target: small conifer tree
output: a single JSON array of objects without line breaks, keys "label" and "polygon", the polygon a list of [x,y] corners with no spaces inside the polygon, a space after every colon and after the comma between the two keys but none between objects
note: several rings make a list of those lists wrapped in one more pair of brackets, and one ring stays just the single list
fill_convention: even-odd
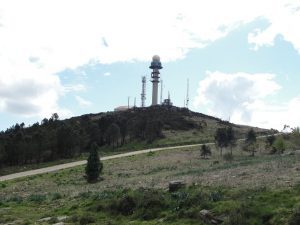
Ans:
[{"label": "small conifer tree", "polygon": [[201,158],[202,156],[205,160],[207,158],[205,157],[212,154],[211,151],[210,147],[206,145],[202,145],[200,151]]},{"label": "small conifer tree", "polygon": [[98,146],[95,142],[91,145],[91,149],[90,154],[88,158],[86,168],[85,167],[86,177],[87,181],[91,183],[94,182],[96,182],[99,177],[100,173],[102,172],[103,166],[102,162],[100,160],[98,153]]}]

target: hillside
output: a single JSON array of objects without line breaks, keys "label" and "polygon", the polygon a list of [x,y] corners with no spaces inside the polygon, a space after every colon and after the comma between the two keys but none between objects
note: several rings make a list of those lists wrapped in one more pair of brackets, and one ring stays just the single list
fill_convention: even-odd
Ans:
[{"label": "hillside", "polygon": [[[295,225],[299,223],[300,185],[299,167],[300,159],[299,155],[269,155],[264,149],[264,139],[259,144],[260,150],[255,157],[249,157],[238,145],[233,152],[234,158],[230,161],[220,158],[218,150],[212,146],[212,156],[205,160],[200,157],[199,148],[181,149],[145,154],[123,158],[104,161],[104,170],[101,175],[102,180],[96,183],[88,184],[84,177],[84,166],[68,169],[62,171],[13,180],[0,183],[0,224],[58,224],[101,224],[105,225],[134,224],[139,225],[170,224],[174,225],[189,224],[211,225],[209,218],[203,217],[200,212],[205,210],[221,221],[223,225]],[[168,192],[168,183],[174,180],[183,180],[187,186],[175,192]],[[292,139],[285,139],[287,143]]]},{"label": "hillside", "polygon": [[[101,147],[101,151],[110,154],[117,151],[126,151],[151,147],[177,145],[209,142],[213,141],[216,129],[220,127],[232,126],[238,138],[243,138],[250,127],[240,125],[232,124],[227,121],[223,121],[217,118],[190,111],[185,108],[157,106],[156,107],[140,108],[134,108],[127,111],[117,112],[111,112],[95,114],[89,114],[64,120],[59,120],[58,115],[54,114],[50,119],[43,119],[41,123],[36,123],[26,128],[24,124],[17,124],[8,129],[0,134],[0,163],[1,167],[26,165],[31,164],[36,164],[64,159],[70,159],[75,158],[88,151],[90,144],[95,142]],[[258,135],[268,134],[273,131],[257,128],[253,128]]]}]

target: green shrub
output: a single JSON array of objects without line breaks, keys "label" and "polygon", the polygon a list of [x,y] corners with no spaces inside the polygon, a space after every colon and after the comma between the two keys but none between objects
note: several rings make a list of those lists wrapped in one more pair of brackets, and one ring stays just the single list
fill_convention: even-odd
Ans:
[{"label": "green shrub", "polygon": [[222,198],[222,193],[219,191],[213,191],[215,192],[211,192],[209,198],[211,201],[216,202],[220,201]]},{"label": "green shrub", "polygon": [[140,217],[143,219],[148,220],[152,219],[157,218],[160,213],[165,207],[165,200],[161,192],[160,191],[150,190],[143,190],[141,195],[137,195],[139,196],[137,209],[139,210],[138,215]]},{"label": "green shrub", "polygon": [[286,148],[286,144],[283,138],[282,137],[278,137],[274,143],[273,146],[277,153],[282,153],[284,152]]},{"label": "green shrub", "polygon": [[79,224],[82,225],[90,224],[95,222],[96,221],[95,217],[89,214],[85,214],[85,215],[80,216],[79,220]]},{"label": "green shrub", "polygon": [[150,157],[150,156],[154,156],[155,154],[155,152],[151,151],[146,154],[146,155]]},{"label": "green shrub", "polygon": [[57,193],[53,193],[51,197],[51,200],[57,200],[62,198],[63,196],[59,193],[55,192]]},{"label": "green shrub", "polygon": [[118,212],[119,212],[123,215],[128,216],[128,215],[132,215],[134,210],[135,209],[137,204],[136,205],[136,200],[131,196],[128,195],[124,197],[119,201],[117,208]]},{"label": "green shrub", "polygon": [[93,193],[89,191],[87,192],[80,192],[77,197],[84,199],[90,198],[93,194]]},{"label": "green shrub", "polygon": [[289,225],[299,225],[300,223],[300,205],[296,207],[293,211],[293,213],[289,220]]},{"label": "green shrub", "polygon": [[227,153],[223,155],[223,159],[228,162],[234,161],[233,160],[233,155],[229,153]]},{"label": "green shrub", "polygon": [[245,213],[245,210],[243,208],[239,208],[239,209],[234,210],[231,212],[230,213],[226,220],[224,221],[223,225],[247,225],[250,223],[247,220]]},{"label": "green shrub", "polygon": [[189,204],[188,199],[189,201],[189,194],[184,191],[178,191],[180,192],[176,192],[172,194],[172,197],[176,202],[172,204],[176,207],[172,210],[177,211],[178,211],[186,206],[190,205]]},{"label": "green shrub", "polygon": [[42,202],[46,200],[46,196],[45,195],[37,194],[30,194],[32,195],[28,196],[28,200],[34,202],[39,202],[37,203]]},{"label": "green shrub", "polygon": [[23,202],[23,198],[21,196],[15,195],[10,197],[5,201],[10,202],[14,202],[19,203]]}]

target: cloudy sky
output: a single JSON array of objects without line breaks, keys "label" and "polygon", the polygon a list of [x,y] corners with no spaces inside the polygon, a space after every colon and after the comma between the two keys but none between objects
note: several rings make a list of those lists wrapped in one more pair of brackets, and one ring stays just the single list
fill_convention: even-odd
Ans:
[{"label": "cloudy sky", "polygon": [[147,76],[147,106],[151,101],[151,88],[149,64],[154,53],[160,55],[163,66],[161,76],[164,82],[164,97],[170,92],[171,98],[175,105],[183,106],[186,93],[186,81],[190,79],[190,109],[195,111],[213,115],[233,122],[281,130],[284,124],[300,126],[300,1],[288,0],[205,0],[201,1],[181,0],[148,1],[98,0],[0,0],[0,131],[16,123],[24,122],[28,125],[47,117],[56,112],[63,118],[89,113],[109,111],[120,105],[126,105],[128,95],[132,105],[134,97],[140,106],[141,76]]}]

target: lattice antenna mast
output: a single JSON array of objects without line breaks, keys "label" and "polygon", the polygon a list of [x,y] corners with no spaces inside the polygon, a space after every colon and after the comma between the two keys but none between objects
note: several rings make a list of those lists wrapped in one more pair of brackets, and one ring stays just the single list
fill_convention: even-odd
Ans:
[{"label": "lattice antenna mast", "polygon": [[160,100],[160,104],[162,104],[163,100],[163,80],[161,80],[161,87]]},{"label": "lattice antenna mast", "polygon": [[189,106],[189,79],[187,79],[187,87],[186,100],[186,108],[190,107]]},{"label": "lattice antenna mast", "polygon": [[146,76],[142,76],[142,86],[141,101],[141,107],[145,107],[146,93]]}]

